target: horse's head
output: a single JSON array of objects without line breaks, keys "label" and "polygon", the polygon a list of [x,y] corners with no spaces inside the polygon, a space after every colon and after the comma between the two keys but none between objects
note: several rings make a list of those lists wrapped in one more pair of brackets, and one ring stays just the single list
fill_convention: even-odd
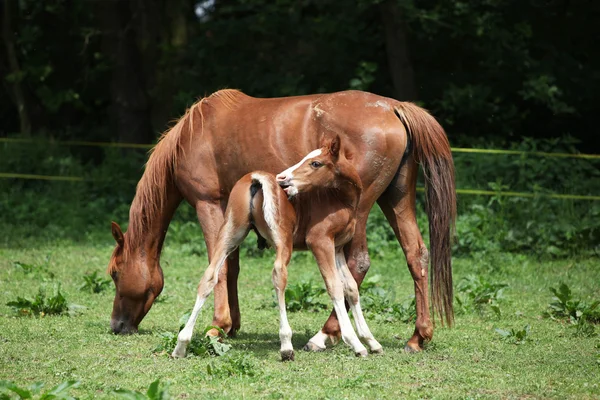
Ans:
[{"label": "horse's head", "polygon": [[356,186],[360,188],[360,180],[353,167],[349,164],[348,160],[341,159],[340,154],[341,139],[338,134],[333,140],[326,141],[322,147],[311,152],[298,163],[282,172],[276,176],[277,181],[280,185],[290,197],[302,192],[306,192],[316,188],[335,188],[339,186],[342,179],[356,181]]},{"label": "horse's head", "polygon": [[110,260],[108,270],[115,284],[116,290],[111,318],[111,329],[116,334],[123,334],[136,333],[140,322],[150,309],[155,299],[161,292],[164,284],[162,270],[157,259],[150,257],[147,251],[142,248],[130,249],[126,248],[127,242],[120,226],[113,221],[112,226],[112,234],[117,243]]}]

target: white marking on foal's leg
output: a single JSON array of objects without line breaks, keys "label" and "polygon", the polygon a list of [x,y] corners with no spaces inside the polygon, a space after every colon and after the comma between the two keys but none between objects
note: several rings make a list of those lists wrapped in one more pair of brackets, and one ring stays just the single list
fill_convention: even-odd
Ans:
[{"label": "white marking on foal's leg", "polygon": [[348,314],[345,305],[343,298],[337,298],[333,300],[334,308],[336,312],[340,326],[343,341],[352,347],[354,351],[357,356],[365,356],[368,354],[366,349],[360,341],[357,336],[352,325]]},{"label": "white marking on foal's leg", "polygon": [[356,326],[359,338],[364,341],[373,353],[380,353],[383,351],[382,346],[374,337],[371,332],[367,324],[362,311],[360,304],[360,299],[354,304],[350,305],[352,311]]},{"label": "white marking on foal's leg", "polygon": [[279,333],[281,344],[280,353],[283,361],[294,360],[292,340],[292,330],[287,318],[285,298],[285,294],[280,289],[276,288],[277,295],[278,299],[280,316],[280,326]]},{"label": "white marking on foal's leg", "polygon": [[367,344],[372,352],[377,353],[382,352],[382,346],[373,336],[366,322],[361,308],[358,287],[348,268],[343,251],[341,249],[336,252],[336,266],[340,272],[344,286],[344,290],[346,298],[350,306],[355,322],[357,332],[360,339]]},{"label": "white marking on foal's leg", "polygon": [[198,295],[192,313],[189,318],[184,328],[179,332],[177,345],[172,354],[172,357],[182,358],[186,356],[186,351],[187,347],[191,340],[195,323],[203,305],[207,297]]}]

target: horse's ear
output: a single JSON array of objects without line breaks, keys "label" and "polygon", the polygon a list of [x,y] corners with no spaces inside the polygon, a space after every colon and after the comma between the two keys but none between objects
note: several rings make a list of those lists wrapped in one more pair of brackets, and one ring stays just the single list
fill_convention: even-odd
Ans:
[{"label": "horse's ear", "polygon": [[331,155],[336,159],[339,155],[340,148],[341,144],[341,140],[339,135],[336,135],[336,136],[331,142],[329,146],[329,151]]},{"label": "horse's ear", "polygon": [[113,221],[111,224],[112,232],[112,234],[114,238],[119,246],[123,247],[124,241],[124,236],[120,227],[117,223]]}]

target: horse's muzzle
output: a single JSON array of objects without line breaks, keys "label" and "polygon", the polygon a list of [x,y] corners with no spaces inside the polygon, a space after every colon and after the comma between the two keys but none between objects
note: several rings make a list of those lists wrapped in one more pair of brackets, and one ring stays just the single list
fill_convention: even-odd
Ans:
[{"label": "horse's muzzle", "polygon": [[138,329],[130,324],[124,321],[120,320],[113,320],[115,319],[111,320],[111,329],[114,334],[132,334],[137,333]]}]

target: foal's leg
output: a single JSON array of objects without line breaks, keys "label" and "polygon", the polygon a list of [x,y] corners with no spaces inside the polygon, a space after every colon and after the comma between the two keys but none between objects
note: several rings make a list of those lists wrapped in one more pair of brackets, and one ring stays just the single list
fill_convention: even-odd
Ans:
[{"label": "foal's leg", "polygon": [[370,349],[374,353],[382,353],[383,351],[381,344],[375,339],[370,330],[365,319],[361,308],[358,287],[355,280],[351,274],[346,263],[345,255],[341,249],[336,252],[335,258],[336,266],[341,274],[344,287],[345,297],[352,311],[358,336]]},{"label": "foal's leg", "polygon": [[280,328],[279,333],[281,344],[280,352],[282,361],[294,360],[294,354],[292,342],[292,330],[289,324],[287,317],[285,297],[285,290],[287,283],[287,275],[288,277],[287,267],[290,261],[293,245],[291,239],[284,245],[279,244],[277,247],[276,258],[272,274],[272,280],[276,291],[280,316]]},{"label": "foal's leg", "polygon": [[368,352],[357,336],[354,330],[349,317],[344,300],[344,289],[341,275],[336,268],[335,251],[334,243],[321,236],[313,241],[307,238],[307,242],[316,259],[328,292],[333,302],[334,307],[339,323],[343,341],[352,347],[357,356],[366,356]]},{"label": "foal's leg", "polygon": [[[369,211],[357,214],[357,220],[354,237],[344,248],[349,269],[359,287],[370,267],[370,259],[368,253],[366,233],[366,225]],[[314,335],[304,347],[305,351],[321,351],[325,349],[327,341],[333,344],[338,343],[341,337],[340,327],[335,310],[333,310],[323,327],[318,333]]]},{"label": "foal's leg", "polygon": [[218,281],[219,273],[223,266],[228,256],[243,240],[248,232],[247,224],[235,225],[232,214],[227,214],[227,222],[219,232],[219,237],[214,255],[210,264],[203,276],[198,287],[197,298],[192,312],[183,330],[179,332],[177,345],[172,354],[173,357],[185,357],[187,347],[191,340],[196,320],[207,297],[213,290]]},{"label": "foal's leg", "polygon": [[405,351],[412,352],[423,350],[423,341],[432,339],[434,330],[430,318],[428,292],[428,266],[429,260],[428,251],[424,243],[417,224],[415,210],[416,194],[415,190],[418,167],[411,156],[401,169],[395,181],[393,181],[378,201],[381,208],[392,228],[405,254],[409,270],[414,281],[416,310],[417,316],[414,333],[405,346]]}]

